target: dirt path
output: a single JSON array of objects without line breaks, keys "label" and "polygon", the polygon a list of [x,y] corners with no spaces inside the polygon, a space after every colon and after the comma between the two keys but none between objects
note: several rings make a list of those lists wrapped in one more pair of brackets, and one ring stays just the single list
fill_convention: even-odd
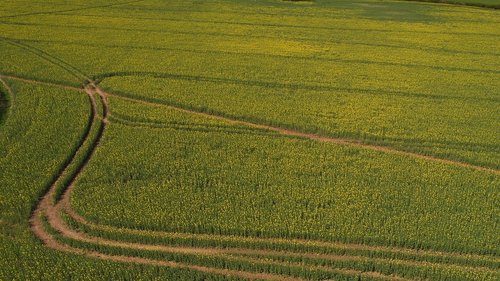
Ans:
[{"label": "dirt path", "polygon": [[61,88],[69,90],[79,91],[83,91],[83,89],[81,88],[71,86],[52,82],[50,82],[35,80],[13,76],[0,74],[0,79],[9,79],[24,82],[30,84],[39,84],[48,86]]},{"label": "dirt path", "polygon": [[[494,273],[495,270],[485,267],[438,263],[434,262],[407,260],[391,258],[381,258],[361,256],[331,254],[299,251],[274,250],[254,248],[226,248],[204,247],[189,246],[185,247],[181,246],[169,246],[162,244],[147,244],[132,242],[125,243],[114,240],[99,239],[91,242],[100,244],[103,243],[106,245],[130,249],[179,253],[184,254],[195,254],[215,256],[218,255],[255,255],[260,256],[283,257],[302,258],[333,261],[370,262],[389,264],[394,263],[411,267],[428,267],[446,269],[455,269],[482,272],[487,272]],[[70,193],[67,193],[59,203],[57,207],[65,212],[70,217],[74,219],[75,214],[69,203],[69,199]],[[99,229],[99,226],[91,224],[84,220],[82,224]],[[395,276],[389,278],[395,280],[400,280],[405,279]],[[82,239],[82,237],[74,234],[73,239]],[[347,273],[342,270],[338,270],[337,273]],[[79,223],[83,219],[77,215]],[[66,224],[59,219],[58,219],[60,224]],[[384,275],[379,275],[380,278],[388,277]],[[251,262],[258,262],[255,258]],[[363,273],[357,271],[356,274]]]},{"label": "dirt path", "polygon": [[[105,97],[109,96],[147,105],[172,109],[182,112],[218,120],[224,121],[228,123],[241,125],[259,129],[263,129],[276,132],[282,135],[302,138],[341,145],[346,145],[365,149],[375,151],[403,156],[407,156],[430,161],[467,168],[471,169],[500,175],[500,170],[475,165],[454,160],[447,159],[411,152],[403,151],[385,146],[373,145],[363,143],[359,140],[353,139],[328,137],[292,130],[261,124],[228,118],[218,115],[213,115],[208,113],[176,107],[171,105],[155,103],[123,96],[118,94],[105,92],[92,82],[88,84],[100,94]],[[35,83],[61,87],[66,89],[82,91],[84,89],[48,82],[35,80],[0,74],[0,78],[14,79],[28,83]]]},{"label": "dirt path", "polygon": [[[279,239],[267,238],[238,237],[241,241],[246,239],[261,242],[271,242],[295,244],[312,245],[350,249],[354,249],[376,251],[383,251],[419,255],[424,256],[447,257],[451,256],[461,258],[478,258],[476,259],[493,258],[490,256],[445,252],[426,250],[416,250],[407,248],[376,246],[372,246],[361,244],[337,243],[316,241],[296,239]],[[181,111],[204,116],[210,118],[220,119],[232,123],[247,125],[258,128],[269,129],[288,135],[303,137],[308,137],[313,136],[321,139],[319,140],[324,142],[323,137],[292,131],[285,130],[268,126],[230,119],[224,117],[212,115],[165,105],[166,107]],[[72,210],[69,201],[69,194],[73,191],[71,186],[67,191],[67,196],[63,197],[64,204],[64,208],[69,215],[78,222],[87,226],[96,228],[100,227],[87,221]],[[163,236],[178,237],[183,234],[157,231],[153,234],[159,236]],[[189,238],[195,238],[199,236],[208,236],[220,239],[228,236],[221,235],[185,234]],[[117,96],[106,92],[93,84],[95,91],[101,96],[105,98],[109,96]],[[341,144],[348,143],[343,140],[332,139],[326,138],[335,142]],[[106,226],[107,230],[118,231],[124,230]],[[139,230],[132,230],[132,232],[145,234]],[[164,106],[164,105],[152,104],[156,106]],[[105,108],[108,108],[107,103]],[[273,254],[269,252],[267,254]],[[152,233],[147,231],[147,233]]]},{"label": "dirt path", "polygon": [[[34,83],[43,84],[65,88],[72,90],[84,91],[88,93],[94,91],[104,99],[106,114],[108,113],[108,107],[106,97],[110,96],[158,107],[163,107],[183,112],[197,115],[209,118],[221,120],[229,123],[245,125],[251,127],[265,129],[277,132],[284,135],[301,137],[321,141],[334,143],[344,145],[353,145],[361,147],[369,147],[374,150],[378,150],[386,152],[413,156],[421,158],[453,164],[468,167],[474,167],[478,169],[484,169],[498,174],[500,171],[488,169],[450,160],[436,158],[428,156],[412,153],[402,152],[385,147],[368,145],[362,144],[358,141],[354,140],[331,138],[289,130],[243,121],[231,119],[224,117],[185,109],[176,107],[139,100],[105,92],[93,83],[91,83],[91,89],[87,88],[84,89],[42,81],[28,79],[5,75],[0,76],[9,79],[14,79],[28,83]],[[379,246],[371,246],[360,244],[333,243],[293,239],[284,241],[279,239],[275,242],[284,242],[310,244],[321,246],[346,247],[356,249],[397,251],[403,253],[417,253],[425,255],[448,256],[454,253],[434,251],[416,250],[408,248],[389,247]],[[467,258],[483,258],[490,256],[474,255],[465,255]],[[179,235],[175,233],[156,232],[154,235],[170,234]],[[465,254],[457,253],[456,257],[464,257]],[[101,117],[105,122],[109,122],[106,115],[105,119]]]},{"label": "dirt path", "polygon": [[[481,266],[473,266],[448,263],[442,263],[391,258],[383,258],[349,255],[343,255],[298,251],[274,250],[254,248],[208,248],[173,246],[164,246],[160,244],[124,243],[120,244],[116,244],[114,240],[108,240],[117,247],[166,252],[179,251],[179,253],[192,254],[215,255],[229,254],[244,255],[253,255],[318,259],[333,261],[375,262],[384,263],[389,263],[394,262],[398,264],[414,267],[425,267],[465,269],[469,271],[490,272],[495,273],[493,269]],[[401,249],[386,247],[371,246],[359,244],[345,244],[294,239],[265,238],[243,237],[229,237],[220,235],[197,234],[162,232],[155,231],[155,232],[112,227],[106,226],[96,225],[88,221],[76,213],[71,207],[69,198],[75,186],[70,186],[58,204],[58,208],[62,210],[71,218],[77,222],[90,228],[97,230],[101,230],[118,233],[125,233],[143,235],[152,234],[157,237],[188,238],[194,239],[199,238],[203,239],[208,238],[219,241],[225,238],[235,239],[241,241],[264,242],[275,242],[280,243],[324,246],[342,249],[358,249],[374,251],[381,251],[395,252],[399,250],[402,252],[417,255],[437,257],[441,256],[450,256],[443,253],[439,252],[439,256],[434,252],[419,251],[408,249]],[[461,258],[474,258],[474,255],[461,255],[455,256]]]},{"label": "dirt path", "polygon": [[[60,243],[45,231],[45,227],[42,221],[43,216],[47,217],[47,222],[62,235],[65,237],[80,241],[108,246],[123,246],[125,243],[110,241],[101,241],[104,239],[93,237],[87,237],[86,235],[73,231],[66,226],[59,217],[60,205],[51,205],[51,199],[53,198],[57,182],[57,179],[51,186],[48,191],[39,202],[34,211],[30,220],[31,228],[33,232],[47,247],[61,251],[76,254],[113,261],[161,266],[194,270],[211,274],[228,275],[236,277],[250,279],[273,280],[301,280],[303,279],[267,273],[257,273],[226,269],[214,268],[169,261],[163,261],[137,257],[110,255],[105,254],[94,251],[89,251],[76,248]],[[96,113],[96,104],[94,98],[94,91],[90,88],[83,89],[88,95],[94,114]],[[105,101],[105,96],[101,96],[104,109],[104,121],[107,117],[107,105]],[[96,150],[101,134],[92,145],[92,151]],[[72,161],[73,159],[57,177],[59,180]],[[80,166],[77,174],[83,169],[87,162]],[[89,135],[87,133],[83,138],[87,140]],[[77,150],[81,149],[83,145],[80,145]]]},{"label": "dirt path", "polygon": [[358,140],[352,139],[327,137],[309,133],[305,133],[297,131],[255,123],[247,121],[237,120],[217,115],[213,115],[208,113],[181,108],[169,105],[150,102],[123,96],[122,95],[107,93],[107,95],[113,97],[133,102],[151,106],[168,108],[182,112],[200,116],[213,119],[221,120],[232,124],[236,124],[260,129],[264,129],[276,132],[282,135],[297,137],[342,145],[346,145],[375,151],[404,156],[408,156],[435,162],[467,168],[475,170],[487,172],[500,175],[500,170],[488,168],[453,160],[446,159],[410,152],[403,151],[384,146],[365,144]]}]

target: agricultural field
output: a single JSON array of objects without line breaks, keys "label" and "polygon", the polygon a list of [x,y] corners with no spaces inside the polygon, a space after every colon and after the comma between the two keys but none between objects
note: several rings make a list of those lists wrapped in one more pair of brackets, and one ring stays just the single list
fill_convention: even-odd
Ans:
[{"label": "agricultural field", "polygon": [[500,13],[498,0],[468,0],[446,3],[381,0],[339,0],[293,1],[271,0],[103,0],[47,1],[3,0],[0,6],[0,280],[500,280]]}]

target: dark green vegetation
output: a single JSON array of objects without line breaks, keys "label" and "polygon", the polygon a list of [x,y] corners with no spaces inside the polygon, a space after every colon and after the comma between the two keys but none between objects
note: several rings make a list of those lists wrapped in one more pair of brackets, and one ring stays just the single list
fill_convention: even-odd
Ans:
[{"label": "dark green vegetation", "polygon": [[500,9],[500,1],[498,0],[404,0],[407,1],[428,2],[435,3],[440,3],[458,5],[472,6],[489,8]]},{"label": "dark green vegetation", "polygon": [[0,11],[0,80],[0,149],[0,280],[139,280],[273,279],[396,280],[499,280],[500,184],[499,105],[500,73],[500,17],[497,10],[410,2],[360,1],[317,1],[302,4],[271,0],[249,1],[58,1],[38,2],[14,0],[4,2]]},{"label": "dark green vegetation", "polygon": [[9,106],[9,102],[6,95],[2,92],[0,92],[0,123],[3,123],[4,119],[6,118],[7,112]]}]

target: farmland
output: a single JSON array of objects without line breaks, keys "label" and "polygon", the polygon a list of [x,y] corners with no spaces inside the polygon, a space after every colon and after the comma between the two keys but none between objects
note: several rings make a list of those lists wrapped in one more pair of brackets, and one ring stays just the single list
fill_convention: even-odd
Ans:
[{"label": "farmland", "polygon": [[[3,0],[0,12],[0,280],[500,280],[500,94],[500,15],[498,9],[409,1],[324,1],[232,0],[188,1],[177,0],[49,1]],[[468,1],[493,6],[497,1]]]}]

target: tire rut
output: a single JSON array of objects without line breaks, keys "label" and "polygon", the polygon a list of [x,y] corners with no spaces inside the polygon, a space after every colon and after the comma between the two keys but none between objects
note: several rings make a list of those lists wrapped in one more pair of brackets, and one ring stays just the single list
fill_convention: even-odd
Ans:
[{"label": "tire rut", "polygon": [[[110,240],[98,240],[102,238],[81,236],[84,234],[73,231],[66,227],[57,214],[57,213],[63,205],[61,202],[66,202],[64,208],[72,218],[75,213],[67,210],[71,210],[68,199],[64,199],[55,206],[52,206],[48,201],[54,192],[49,191],[40,202],[34,212],[31,220],[33,232],[49,247],[63,251],[111,260],[118,261],[125,261],[146,264],[171,266],[174,267],[183,267],[184,265],[174,262],[166,262],[134,257],[116,256],[108,255],[96,252],[90,252],[68,246],[60,243],[44,231],[40,218],[45,213],[51,226],[56,229],[65,236],[72,239],[111,246],[144,250],[154,250],[171,251],[188,254],[188,253],[211,255],[244,254],[269,255],[279,255],[285,253],[265,250],[231,249],[227,250],[201,248],[197,249],[189,248],[169,247],[154,245],[127,243]],[[230,123],[245,125],[252,127],[271,130],[286,135],[307,138],[322,141],[351,145],[352,142],[341,139],[332,139],[314,135],[243,121],[231,119],[227,118],[165,105],[152,103],[130,99],[133,101],[142,102],[156,106],[165,106],[177,110],[216,119],[220,119]],[[117,96],[105,92],[91,82],[84,89],[80,89],[64,85],[66,89],[85,91],[89,97],[95,114],[97,114],[94,93],[96,93],[100,96],[104,111],[102,119],[103,127],[107,122],[108,108],[106,100],[107,96]],[[0,77],[5,77],[9,79],[15,79],[29,83],[39,83],[54,86],[62,86],[58,84],[43,82],[10,76],[1,75]],[[376,276],[380,278],[387,278],[391,280],[405,280],[396,276],[388,276],[373,272],[361,272],[361,274],[366,274],[371,277]],[[357,244],[340,244],[340,246],[357,249],[366,249],[367,245]],[[335,256],[331,255],[323,256],[319,255],[319,257],[331,259],[345,260],[352,257]],[[341,269],[332,269],[328,269],[348,274],[360,274],[360,272]],[[395,250],[389,247],[367,246],[371,249]],[[292,239],[284,241],[294,243],[299,241],[310,245],[311,241],[303,240],[296,241]],[[305,256],[311,258],[318,257],[318,255],[312,253]],[[85,165],[83,165],[76,174],[75,179],[83,169]],[[274,280],[275,276],[271,277],[266,275],[264,279]],[[75,220],[82,222],[83,218],[75,216]],[[326,245],[339,245],[336,243],[330,243],[326,242]],[[450,253],[436,252],[446,256]],[[239,272],[232,272],[237,276],[241,276]],[[398,250],[407,251],[410,249],[397,249]],[[72,190],[72,184],[67,191]],[[68,198],[65,194],[62,198]],[[186,265],[185,266],[191,267],[194,265]],[[94,149],[98,146],[96,142]],[[219,270],[215,269],[210,268],[210,270]],[[289,279],[279,279],[282,280],[291,280]],[[478,256],[480,259],[484,256]],[[302,253],[301,257],[305,257]]]},{"label": "tire rut", "polygon": [[[170,261],[165,261],[136,257],[112,255],[105,254],[95,251],[90,251],[77,248],[66,245],[59,242],[46,231],[42,221],[42,217],[46,217],[49,224],[66,238],[92,243],[103,242],[99,238],[91,237],[86,237],[82,234],[70,230],[60,219],[58,215],[59,208],[57,204],[54,206],[51,202],[55,191],[57,180],[53,183],[37,205],[30,219],[30,227],[35,236],[39,238],[47,247],[60,251],[70,253],[112,261],[161,266],[194,270],[206,273],[222,275],[228,275],[241,278],[250,279],[273,280],[293,281],[303,279],[267,273],[258,273],[227,269],[213,268]],[[93,114],[97,113],[94,97],[94,92],[92,88],[86,87],[84,89],[88,96],[93,110]],[[103,129],[107,119],[107,105],[105,95],[100,95],[104,110],[102,123]],[[102,128],[95,141],[91,146],[92,151],[90,155],[95,151],[104,131]],[[83,169],[87,163],[86,160],[80,167],[72,180],[74,181],[78,175]],[[88,132],[83,138],[84,140],[78,148],[79,151],[82,148],[83,144],[88,138]],[[71,162],[55,177],[59,179]],[[105,242],[100,244],[107,245]]]},{"label": "tire rut", "polygon": [[340,138],[327,137],[310,133],[308,133],[260,124],[247,121],[238,120],[218,115],[214,115],[204,112],[187,109],[165,104],[156,103],[129,97],[113,93],[107,93],[107,95],[113,97],[137,103],[158,107],[162,107],[208,118],[224,121],[229,123],[252,127],[276,132],[282,135],[301,138],[330,143],[355,147],[384,153],[410,157],[461,167],[486,172],[492,173],[496,175],[500,175],[500,170],[484,167],[453,160],[439,158],[432,156],[399,150],[384,146],[366,144],[354,139]]},{"label": "tire rut", "polygon": [[[272,131],[287,136],[296,137],[341,145],[351,146],[364,149],[391,154],[411,157],[434,162],[471,169],[484,172],[492,173],[496,175],[500,175],[500,170],[471,164],[454,160],[446,159],[418,153],[399,150],[385,146],[367,144],[355,139],[328,137],[315,134],[302,132],[273,126],[234,119],[218,115],[209,114],[205,112],[188,109],[167,104],[157,103],[129,97],[114,93],[105,92],[101,89],[93,82],[88,82],[87,85],[91,85],[98,91],[105,96],[113,97],[137,103],[158,107],[162,107],[208,118],[220,120],[231,124],[235,124]],[[65,85],[5,75],[0,74],[0,77],[15,79],[29,83],[36,83],[62,87],[64,88],[83,91],[81,89]]]},{"label": "tire rut", "polygon": [[[377,246],[370,246],[358,244],[342,244],[323,242],[318,245],[329,246],[333,246],[351,249],[376,250],[381,250],[401,252],[408,252],[408,249],[402,248],[381,247]],[[98,228],[100,227],[87,221],[71,209],[69,199],[73,186],[70,186],[67,191],[62,200],[63,208],[71,218],[80,223],[91,227]],[[292,256],[299,256],[299,254],[291,252],[280,252],[265,250],[258,251],[245,249],[235,249],[232,253],[230,249],[224,253],[229,254],[246,254],[277,255],[282,254]],[[333,260],[354,260],[361,261],[362,259],[357,256],[322,255],[323,258]],[[450,256],[450,253],[427,251],[410,251],[409,252],[413,254],[444,256]],[[283,239],[275,239],[275,241],[283,242],[309,244],[317,242],[313,241],[294,239],[287,240]],[[478,267],[447,264],[446,266],[452,267],[467,268],[473,270],[490,271],[490,269],[478,266]],[[428,262],[405,261],[401,262],[413,266],[424,266],[432,264],[437,265],[442,265],[440,264]],[[97,86],[93,85],[96,92],[102,97],[113,96],[113,95],[105,92]],[[467,255],[460,254],[454,256],[462,258],[464,257],[471,258],[484,258],[483,256]],[[144,245],[144,249],[148,249],[151,245],[134,243],[136,244],[132,246],[139,248]],[[316,254],[300,254],[300,256],[312,258],[319,256]],[[271,238],[257,239],[263,241],[273,241],[272,237]],[[168,235],[173,233],[157,232],[160,235]],[[200,248],[196,251],[203,252],[207,248]],[[167,251],[171,250],[171,246],[163,249]],[[189,235],[194,237],[198,236],[195,234]],[[157,250],[161,250],[161,248],[153,248]],[[192,248],[185,250],[190,252]],[[120,230],[111,228],[115,231],[119,231]],[[240,121],[230,120],[229,121],[239,122]],[[177,236],[177,233],[172,234]],[[211,117],[213,115],[207,115]]]}]

